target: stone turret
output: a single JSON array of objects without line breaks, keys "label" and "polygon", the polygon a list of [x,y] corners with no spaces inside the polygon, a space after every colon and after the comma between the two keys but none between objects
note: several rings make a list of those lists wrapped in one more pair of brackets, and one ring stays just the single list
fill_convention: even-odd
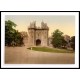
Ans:
[{"label": "stone turret", "polygon": [[32,21],[34,22],[31,22],[28,28],[36,28],[36,21]]},{"label": "stone turret", "polygon": [[49,29],[46,22],[45,24],[42,20],[41,24],[41,28],[44,29]]}]

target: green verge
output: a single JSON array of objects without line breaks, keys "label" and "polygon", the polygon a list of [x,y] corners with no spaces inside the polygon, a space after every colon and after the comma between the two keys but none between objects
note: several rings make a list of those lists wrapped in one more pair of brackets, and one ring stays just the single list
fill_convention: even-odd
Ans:
[{"label": "green verge", "polygon": [[[73,53],[75,52],[71,50],[63,49],[54,48],[42,47],[32,47],[32,49],[32,50],[45,52],[50,52],[55,53],[53,52],[58,53]],[[27,48],[27,49],[31,49],[31,48]]]}]

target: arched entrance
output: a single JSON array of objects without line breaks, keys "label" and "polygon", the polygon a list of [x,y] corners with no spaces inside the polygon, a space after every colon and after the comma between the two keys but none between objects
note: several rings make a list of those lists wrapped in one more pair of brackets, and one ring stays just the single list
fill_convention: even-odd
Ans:
[{"label": "arched entrance", "polygon": [[41,41],[42,40],[38,39],[36,41],[36,46],[37,46],[41,45]]}]

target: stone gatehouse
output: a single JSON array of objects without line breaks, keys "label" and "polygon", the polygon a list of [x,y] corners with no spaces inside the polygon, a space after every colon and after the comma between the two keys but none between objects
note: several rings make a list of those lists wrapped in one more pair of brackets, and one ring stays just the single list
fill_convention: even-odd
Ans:
[{"label": "stone gatehouse", "polygon": [[42,20],[41,25],[40,27],[36,26],[36,21],[35,21],[31,23],[30,24],[28,28],[28,42],[30,46],[48,46],[48,35],[49,27],[48,27],[46,22],[45,24]]}]

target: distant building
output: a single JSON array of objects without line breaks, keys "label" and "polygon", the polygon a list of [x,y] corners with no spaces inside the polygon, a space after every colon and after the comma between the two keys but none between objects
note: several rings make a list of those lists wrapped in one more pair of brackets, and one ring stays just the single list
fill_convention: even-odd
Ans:
[{"label": "distant building", "polygon": [[20,33],[23,38],[23,42],[25,46],[28,45],[28,36],[27,32],[23,32],[25,31],[21,32]]},{"label": "distant building", "polygon": [[67,43],[66,47],[71,47],[70,44],[70,38],[71,40],[70,36],[66,35],[64,35],[64,39]]}]

